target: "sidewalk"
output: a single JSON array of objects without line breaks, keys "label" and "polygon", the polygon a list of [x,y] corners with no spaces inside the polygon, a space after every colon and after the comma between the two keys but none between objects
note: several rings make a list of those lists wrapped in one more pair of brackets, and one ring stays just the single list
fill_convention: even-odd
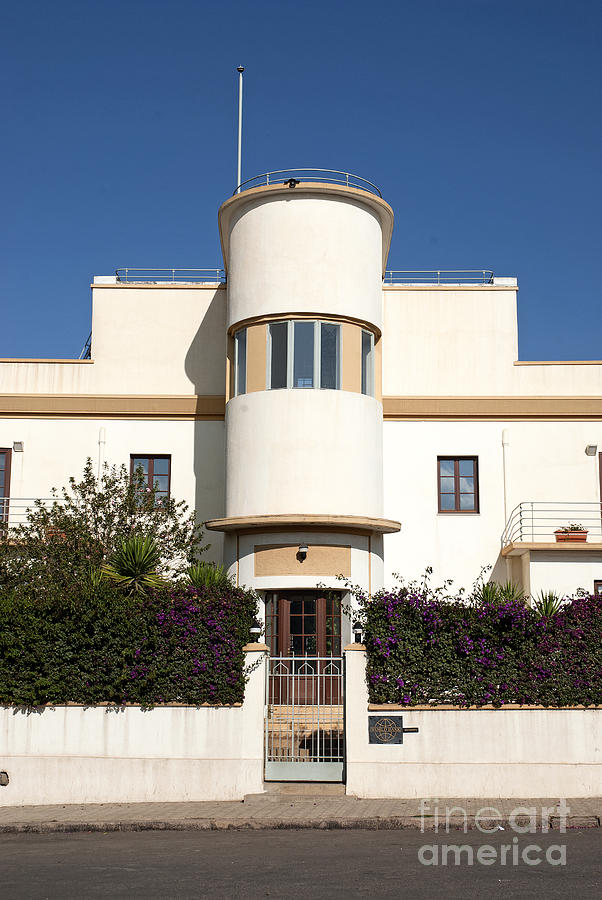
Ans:
[{"label": "sidewalk", "polygon": [[[292,829],[385,829],[422,828],[445,833],[445,821],[448,816],[448,830],[472,829],[479,826],[492,832],[499,826],[505,830],[517,824],[527,825],[533,808],[538,830],[559,829],[558,800],[542,799],[486,799],[463,798],[424,801],[429,805],[421,819],[420,800],[360,799],[346,796],[320,797],[301,797],[266,794],[247,797],[244,801],[163,803],[97,804],[14,807],[0,807],[0,833],[34,832],[40,833],[89,831]],[[602,797],[588,799],[567,799],[567,828],[596,828],[602,826]]]}]

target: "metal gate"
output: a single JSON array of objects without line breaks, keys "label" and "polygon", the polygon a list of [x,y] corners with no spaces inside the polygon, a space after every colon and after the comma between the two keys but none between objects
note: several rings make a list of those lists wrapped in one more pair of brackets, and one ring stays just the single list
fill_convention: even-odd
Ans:
[{"label": "metal gate", "polygon": [[343,780],[344,746],[344,665],[342,657],[269,657],[266,669],[265,755],[265,781],[315,781],[335,782]]}]

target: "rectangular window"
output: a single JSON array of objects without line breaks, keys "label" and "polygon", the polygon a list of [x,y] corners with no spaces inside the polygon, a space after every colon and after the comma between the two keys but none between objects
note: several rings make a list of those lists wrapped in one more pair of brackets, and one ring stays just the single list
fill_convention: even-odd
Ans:
[{"label": "rectangular window", "polygon": [[374,335],[370,332],[366,331],[362,331],[361,356],[361,392],[366,395],[373,396],[374,392]]},{"label": "rectangular window", "polygon": [[270,378],[269,385],[270,389],[287,388],[288,360],[288,322],[282,322],[269,325],[270,343]]},{"label": "rectangular window", "polygon": [[597,596],[602,597],[602,580],[598,580],[594,581],[594,595]]},{"label": "rectangular window", "polygon": [[314,342],[315,322],[302,321],[294,323],[293,379],[293,388],[314,388]]},{"label": "rectangular window", "polygon": [[438,457],[438,512],[443,513],[479,513],[478,483],[478,457]]},{"label": "rectangular window", "polygon": [[11,449],[0,449],[0,523],[8,520],[8,503],[10,484],[10,473],[11,453]]},{"label": "rectangular window", "polygon": [[325,389],[339,389],[340,385],[340,326],[332,323],[320,323],[320,388]]},{"label": "rectangular window", "polygon": [[235,333],[235,344],[235,396],[246,393],[246,365],[247,343],[247,330],[244,328]]},{"label": "rectangular window", "polygon": [[155,488],[155,504],[160,505],[170,498],[171,460],[171,455],[131,455],[131,476],[142,470],[143,490],[150,493]]}]

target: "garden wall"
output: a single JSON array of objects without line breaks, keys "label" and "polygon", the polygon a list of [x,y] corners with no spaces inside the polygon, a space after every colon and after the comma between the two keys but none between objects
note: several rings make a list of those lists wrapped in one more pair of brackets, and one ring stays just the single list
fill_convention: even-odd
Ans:
[{"label": "garden wall", "polygon": [[[366,653],[360,644],[346,650],[346,773],[348,794],[367,798],[461,798],[465,797],[544,798],[602,796],[602,708],[485,708],[474,709],[407,707],[388,705],[370,707],[365,677]],[[403,734],[403,744],[369,744],[368,716],[384,716],[407,728],[419,728],[418,733]]]},{"label": "garden wall", "polygon": [[0,707],[0,769],[9,773],[9,785],[0,787],[0,806],[67,803],[162,802],[242,799],[245,794],[263,791],[263,752],[264,652],[255,644],[246,653],[247,666],[256,665],[246,686],[244,703],[240,706],[214,707],[161,706],[146,711],[136,706],[47,706],[30,710],[14,707]]}]

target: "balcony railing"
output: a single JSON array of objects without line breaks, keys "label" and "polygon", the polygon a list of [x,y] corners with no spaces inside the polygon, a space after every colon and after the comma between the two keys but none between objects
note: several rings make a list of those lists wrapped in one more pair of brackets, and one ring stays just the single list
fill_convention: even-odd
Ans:
[{"label": "balcony railing", "polygon": [[63,505],[64,501],[60,498],[11,498],[0,498],[0,526],[9,527],[15,527],[26,522],[29,513],[35,511],[40,506],[50,509],[54,504]]},{"label": "balcony railing", "polygon": [[[587,532],[587,542],[602,543],[602,503],[595,501],[578,502],[548,501],[523,501],[511,513],[501,538],[502,548],[514,543],[556,543],[556,531],[572,525],[581,525]],[[573,546],[572,542],[567,542],[567,546]]]},{"label": "balcony railing", "polygon": [[384,283],[388,285],[410,284],[414,285],[429,284],[435,284],[439,285],[452,284],[462,285],[469,284],[477,284],[482,285],[493,284],[494,272],[490,270],[410,270],[406,271],[396,270],[389,270],[385,272]]},{"label": "balcony railing", "polygon": [[297,184],[305,182],[333,184],[356,188],[370,192],[382,198],[382,193],[376,185],[360,176],[335,170],[311,168],[290,168],[292,169],[277,170],[255,176],[243,182],[234,189],[233,195],[249,189],[262,186],[281,185],[285,184],[293,189]]},{"label": "balcony railing", "polygon": [[123,267],[115,270],[117,281],[127,283],[222,283],[226,281],[224,268],[141,268]]}]

